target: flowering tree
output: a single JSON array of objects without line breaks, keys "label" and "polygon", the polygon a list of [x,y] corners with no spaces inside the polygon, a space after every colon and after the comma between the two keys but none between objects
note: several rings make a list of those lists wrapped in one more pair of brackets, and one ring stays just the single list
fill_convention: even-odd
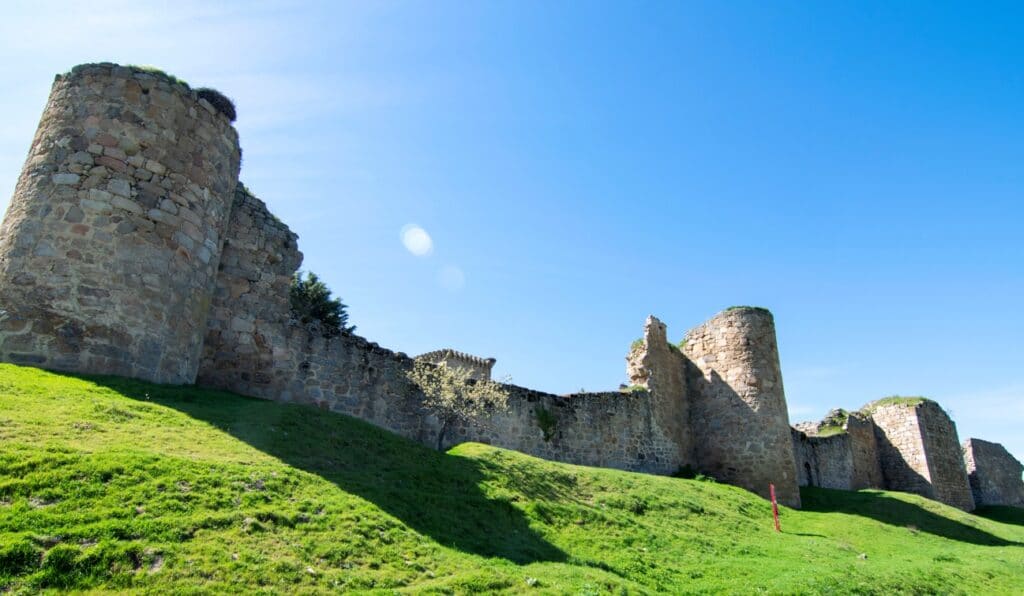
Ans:
[{"label": "flowering tree", "polygon": [[424,404],[437,415],[441,423],[437,439],[437,449],[442,450],[445,434],[453,424],[460,421],[467,422],[479,420],[496,411],[504,410],[507,406],[508,392],[501,384],[488,380],[472,379],[470,371],[459,367],[449,367],[444,364],[436,365],[421,361],[415,361],[413,367],[408,373],[408,378],[424,392],[426,398]]}]

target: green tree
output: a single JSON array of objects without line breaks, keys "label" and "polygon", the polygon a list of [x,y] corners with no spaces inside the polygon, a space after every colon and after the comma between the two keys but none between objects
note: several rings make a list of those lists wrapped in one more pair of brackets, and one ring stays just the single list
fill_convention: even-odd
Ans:
[{"label": "green tree", "polygon": [[338,298],[332,298],[330,289],[312,272],[307,272],[304,278],[302,271],[297,271],[293,276],[289,295],[292,312],[297,319],[304,324],[316,322],[322,325],[324,337],[334,337],[343,332],[350,333],[355,330],[355,326],[347,326],[348,321],[347,306]]},{"label": "green tree", "polygon": [[459,367],[449,367],[444,364],[437,365],[417,360],[407,374],[409,380],[419,387],[425,395],[424,405],[436,414],[441,424],[436,444],[438,450],[442,449],[446,433],[453,424],[459,421],[470,422],[481,421],[490,414],[507,408],[508,392],[502,385],[493,381],[472,379],[470,371]]}]

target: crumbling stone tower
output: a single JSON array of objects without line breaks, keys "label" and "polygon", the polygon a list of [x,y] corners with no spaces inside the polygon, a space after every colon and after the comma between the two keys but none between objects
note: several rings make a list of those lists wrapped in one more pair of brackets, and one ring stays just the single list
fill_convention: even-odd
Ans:
[{"label": "crumbling stone tower", "polygon": [[687,392],[686,375],[686,361],[679,349],[667,340],[667,325],[652,315],[645,320],[643,339],[634,345],[627,356],[627,374],[633,386],[645,387],[649,392],[654,416],[676,447],[671,456],[678,466],[693,465],[693,434],[690,424],[690,398]]},{"label": "crumbling stone tower", "polygon": [[0,360],[72,371],[116,374],[169,383],[190,383],[195,380],[224,231],[239,170],[240,152],[236,133],[228,118],[187,86],[162,73],[110,64],[81,65],[57,77],[0,232],[0,308],[7,312],[0,324]]},{"label": "crumbling stone tower", "polygon": [[1007,506],[1024,507],[1024,482],[1022,478],[1023,465],[1017,460],[1000,444],[973,438],[969,438],[963,445],[964,460],[973,497],[977,506]]},{"label": "crumbling stone tower", "polygon": [[769,483],[774,483],[780,502],[797,508],[801,504],[773,317],[767,309],[748,307],[735,307],[722,312],[688,333],[681,351],[690,361],[687,383],[692,400],[690,407],[690,423],[694,436],[694,459],[703,471],[724,482],[737,485],[762,495],[768,495]]},{"label": "crumbling stone tower", "polygon": [[936,402],[921,398],[889,398],[868,405],[863,409],[869,412],[874,423],[880,463],[887,489],[911,492],[969,511],[975,508],[955,424]]}]

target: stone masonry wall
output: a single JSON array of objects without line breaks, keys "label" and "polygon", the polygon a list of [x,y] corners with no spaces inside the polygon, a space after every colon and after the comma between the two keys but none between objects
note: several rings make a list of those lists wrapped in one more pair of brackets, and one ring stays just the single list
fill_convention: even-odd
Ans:
[{"label": "stone masonry wall", "polygon": [[[469,440],[487,443],[555,461],[659,474],[672,474],[685,464],[679,445],[669,430],[675,421],[671,420],[666,424],[652,395],[646,391],[589,393],[560,396],[507,385],[510,392],[508,408],[480,424],[462,425],[453,432],[447,445]],[[550,438],[546,439],[539,414],[542,409],[554,419]]]},{"label": "stone masonry wall", "polygon": [[992,506],[996,505],[1024,507],[1024,482],[1021,477],[1024,466],[1009,453],[1001,444],[970,438],[963,445],[964,459],[973,497],[977,506]]},{"label": "stone masonry wall", "polygon": [[[824,421],[797,423],[792,429],[794,449],[800,485],[853,490],[885,487],[879,463],[874,426],[869,418],[859,413],[850,413],[840,410],[832,410]],[[841,431],[823,436],[817,434],[824,428],[832,428],[841,420]]]},{"label": "stone masonry wall", "polygon": [[880,464],[874,423],[865,416],[858,414],[848,416],[845,426],[845,430],[850,440],[852,467],[852,476],[849,489],[858,490],[868,488],[883,488],[884,480]]},{"label": "stone masonry wall", "polygon": [[[268,366],[273,363],[275,354],[280,358],[284,357],[285,339],[282,333],[290,319],[289,289],[293,273],[298,269],[303,257],[297,246],[297,235],[270,213],[263,202],[249,193],[243,184],[236,188],[215,286],[213,291],[204,344],[203,360],[198,379],[199,384],[223,387],[252,381],[258,388]],[[255,395],[273,397],[270,393],[263,392]]]},{"label": "stone masonry wall", "polygon": [[887,489],[911,492],[966,510],[972,510],[974,505],[961,456],[955,426],[938,404],[929,400],[920,400],[916,402],[888,404],[871,407],[871,418],[875,425],[880,464]]},{"label": "stone masonry wall", "polygon": [[969,511],[975,508],[955,424],[941,407],[933,401],[927,400],[917,406],[917,413],[923,436],[923,441],[929,469],[929,475],[936,499],[944,503]]},{"label": "stone masonry wall", "polygon": [[875,425],[880,464],[887,489],[910,492],[934,499],[935,494],[930,481],[930,475],[916,409],[913,405],[893,404],[875,408],[870,415]]},{"label": "stone masonry wall", "polygon": [[667,338],[667,326],[654,316],[649,316],[645,322],[643,340],[632,347],[627,357],[627,374],[634,388],[641,387],[646,388],[654,410],[652,414],[658,419],[661,432],[660,441],[670,441],[674,446],[671,458],[678,466],[689,465],[696,467],[696,463],[693,459],[693,435],[690,425],[690,397],[687,386],[686,373],[687,362],[678,347],[670,344]]},{"label": "stone masonry wall", "polygon": [[191,383],[195,379],[224,229],[239,168],[238,136],[228,120],[188,88],[161,74],[107,64],[83,65],[57,77],[0,231],[0,308],[8,312],[0,327],[0,360],[70,371],[115,374],[171,383]]},{"label": "stone masonry wall", "polygon": [[724,311],[688,333],[683,348],[684,355],[691,361],[687,381],[692,401],[690,421],[694,434],[694,457],[703,471],[727,483],[739,485],[762,495],[768,495],[769,483],[774,483],[780,502],[799,508],[800,501],[787,408],[783,387],[773,317],[764,309],[741,307]]},{"label": "stone masonry wall", "polygon": [[[301,261],[294,234],[267,212],[265,205],[240,187],[237,192],[214,295],[199,383],[258,397],[307,404],[356,417],[433,447],[441,426],[432,412],[423,406],[424,396],[407,378],[414,360],[351,334],[326,339],[316,328],[301,326],[289,317],[288,282]],[[587,394],[563,397],[508,385],[508,409],[476,424],[458,424],[446,431],[444,447],[467,440],[480,441],[559,461],[658,473],[673,473],[682,465],[680,448],[672,438],[684,422],[676,411],[651,399],[647,392]],[[546,439],[538,413],[542,409],[555,421]]]},{"label": "stone masonry wall", "polygon": [[812,486],[835,489],[851,490],[854,473],[853,453],[851,437],[845,433],[834,434],[826,437],[810,436],[793,428],[792,433],[797,470],[800,486]]}]

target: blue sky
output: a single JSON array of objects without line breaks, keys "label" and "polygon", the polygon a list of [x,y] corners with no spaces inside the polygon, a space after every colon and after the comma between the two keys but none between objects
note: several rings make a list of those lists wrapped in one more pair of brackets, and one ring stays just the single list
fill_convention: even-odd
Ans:
[{"label": "blue sky", "polygon": [[[1024,460],[1024,232],[1024,9],[1012,3],[709,3],[395,2],[368,3],[184,2],[7,3],[0,27],[0,110],[0,206],[5,209],[55,73],[87,61],[154,64],[198,86],[215,86],[236,100],[244,158],[241,179],[299,234],[306,262],[344,299],[360,335],[411,355],[448,346],[497,359],[496,374],[550,392],[612,389],[625,380],[624,355],[650,313],[667,322],[672,340],[730,304],[762,305],[775,312],[791,419],[814,419],[836,406],[854,408],[881,396],[924,394],[953,412],[961,435],[1000,441]],[[400,240],[408,225],[420,226],[431,238],[429,254],[415,256]]]}]

